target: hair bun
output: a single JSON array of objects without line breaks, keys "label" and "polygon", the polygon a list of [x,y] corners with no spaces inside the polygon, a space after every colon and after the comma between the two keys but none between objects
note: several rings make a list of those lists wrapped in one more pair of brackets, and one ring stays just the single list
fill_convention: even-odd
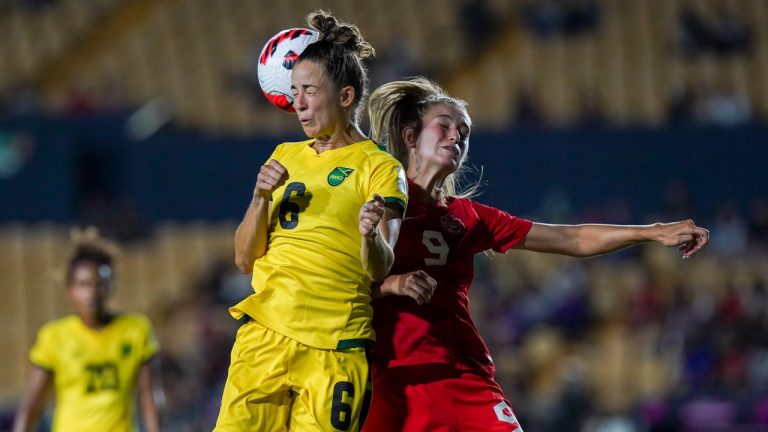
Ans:
[{"label": "hair bun", "polygon": [[307,16],[307,23],[320,33],[319,40],[334,44],[355,52],[359,58],[364,59],[375,55],[375,50],[369,43],[365,41],[358,27],[357,26],[341,22],[336,17],[325,11],[319,10],[312,13]]}]

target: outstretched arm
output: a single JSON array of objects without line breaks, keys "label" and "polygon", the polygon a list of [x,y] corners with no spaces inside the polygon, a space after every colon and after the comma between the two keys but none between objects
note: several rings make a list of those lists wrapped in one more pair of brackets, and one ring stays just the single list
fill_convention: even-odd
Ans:
[{"label": "outstretched arm", "polygon": [[402,217],[400,210],[385,206],[385,200],[379,195],[374,195],[374,200],[363,205],[360,211],[360,218],[359,229],[362,236],[361,243],[361,261],[366,272],[371,280],[378,281],[384,278],[390,270],[394,261],[394,255],[393,248],[398,236]]},{"label": "outstretched arm", "polygon": [[581,257],[588,257],[608,253],[644,242],[655,241],[667,246],[676,246],[682,253],[684,258],[692,256],[708,243],[709,237],[709,231],[695,225],[691,219],[685,221],[638,226],[622,225],[601,225],[595,224],[573,225],[554,225],[535,223],[524,240],[516,248],[531,251],[553,253]]},{"label": "outstretched arm", "polygon": [[235,252],[235,262],[239,270],[245,274],[251,274],[253,267],[254,261],[266,253],[268,237],[270,197],[273,191],[285,183],[288,177],[287,169],[276,160],[271,160],[261,167],[252,198],[243,220],[236,231],[234,242]]},{"label": "outstretched arm", "polygon": [[164,394],[159,377],[159,361],[156,356],[142,364],[139,371],[138,378],[138,383],[139,403],[146,432],[160,432],[160,408],[164,403]]},{"label": "outstretched arm", "polygon": [[32,431],[40,416],[50,390],[52,381],[52,373],[45,369],[33,365],[27,383],[27,388],[23,396],[15,416],[13,427],[13,432],[27,432]]}]

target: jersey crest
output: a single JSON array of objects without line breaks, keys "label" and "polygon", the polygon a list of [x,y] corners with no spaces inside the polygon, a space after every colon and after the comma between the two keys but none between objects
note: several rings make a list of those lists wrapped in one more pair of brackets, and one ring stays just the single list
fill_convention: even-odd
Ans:
[{"label": "jersey crest", "polygon": [[466,229],[465,225],[459,218],[452,214],[446,214],[441,217],[441,225],[448,233],[456,235],[460,235],[464,233]]},{"label": "jersey crest", "polygon": [[333,186],[337,186],[341,184],[354,170],[350,168],[344,167],[335,167],[328,175],[327,180],[329,185]]}]

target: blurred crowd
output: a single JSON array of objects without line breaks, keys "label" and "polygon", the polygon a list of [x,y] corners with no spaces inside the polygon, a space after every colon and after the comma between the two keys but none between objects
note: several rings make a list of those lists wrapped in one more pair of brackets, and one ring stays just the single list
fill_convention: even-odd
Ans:
[{"label": "blurred crowd", "polygon": [[[663,42],[671,48],[651,47],[662,62],[690,67],[694,73],[672,79],[653,77],[647,79],[669,87],[660,93],[664,107],[663,123],[732,126],[755,121],[764,121],[764,108],[756,106],[757,90],[744,85],[759,85],[739,63],[758,65],[755,31],[736,11],[736,6],[725,2],[711,4],[707,14],[685,2],[674,5],[673,33]],[[518,27],[524,36],[539,42],[599,40],[598,32],[604,32],[611,16],[605,10],[606,3],[590,0],[550,0],[526,2],[514,7],[500,7],[498,2],[487,0],[465,0],[457,4],[455,14],[460,23],[460,44],[454,44],[455,58],[430,63],[431,58],[419,52],[405,34],[388,38],[377,46],[378,55],[370,64],[373,86],[405,76],[425,74],[450,83],[450,79],[474,67],[487,67],[476,63],[486,56],[505,55],[494,42],[504,37],[509,28]],[[81,116],[97,113],[131,112],[148,102],[130,90],[118,76],[111,74],[95,80],[77,76],[71,79],[65,92],[52,101],[38,78],[17,79],[0,86],[0,115],[53,114]],[[512,86],[512,117],[506,120],[507,126],[529,127],[618,125],[602,95],[597,94],[600,76],[593,74],[578,83],[565,76],[561,79],[581,87],[574,90],[578,99],[575,118],[565,123],[542,98],[538,83],[526,82],[530,77]],[[260,94],[254,61],[261,46],[253,42],[251,49],[241,54],[240,67],[229,69],[209,83],[216,91],[215,98],[200,102],[211,105],[206,112],[214,112],[220,98],[236,96],[240,101],[248,101],[252,110],[268,110],[267,102]],[[57,1],[24,1],[13,7],[44,14]],[[425,28],[424,39],[436,41],[443,28]],[[185,107],[178,106],[171,100],[177,115],[184,117]],[[662,11],[659,5],[648,3],[654,15]],[[518,52],[509,61],[526,61]],[[474,112],[481,117],[485,116],[480,105]],[[643,44],[656,44],[656,41],[643,39]],[[515,69],[516,65],[510,64],[504,67]],[[630,105],[627,110],[641,109]],[[515,26],[501,25],[511,21]],[[168,97],[157,93],[154,97]]]}]

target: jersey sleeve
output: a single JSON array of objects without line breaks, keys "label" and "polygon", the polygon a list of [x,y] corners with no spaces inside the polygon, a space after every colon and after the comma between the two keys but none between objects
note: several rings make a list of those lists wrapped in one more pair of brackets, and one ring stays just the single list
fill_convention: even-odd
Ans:
[{"label": "jersey sleeve", "polygon": [[372,201],[374,193],[382,196],[387,204],[394,205],[400,209],[403,215],[407,206],[408,194],[408,188],[404,170],[399,162],[387,153],[382,152],[381,157],[376,157],[371,159],[371,169],[368,195],[368,199]]},{"label": "jersey sleeve", "polygon": [[156,338],[152,325],[148,318],[142,317],[143,324],[144,330],[144,339],[141,347],[142,351],[141,359],[143,363],[148,360],[158,352],[159,348],[159,344]]},{"label": "jersey sleeve", "polygon": [[498,252],[503,253],[520,243],[526,236],[530,230],[533,224],[531,221],[513,216],[508,213],[492,207],[477,203],[473,201],[472,206],[482,222],[486,232],[483,234],[484,241],[481,242],[480,248],[477,252],[484,250],[491,249]]},{"label": "jersey sleeve", "polygon": [[282,155],[282,151],[285,143],[284,143],[277,145],[269,157],[265,160],[265,164],[274,159],[275,160],[282,163],[284,166],[284,164],[280,159]]},{"label": "jersey sleeve", "polygon": [[38,332],[35,342],[32,347],[29,354],[29,359],[32,364],[47,370],[53,370],[56,365],[56,347],[54,330],[49,324],[41,328]]}]

